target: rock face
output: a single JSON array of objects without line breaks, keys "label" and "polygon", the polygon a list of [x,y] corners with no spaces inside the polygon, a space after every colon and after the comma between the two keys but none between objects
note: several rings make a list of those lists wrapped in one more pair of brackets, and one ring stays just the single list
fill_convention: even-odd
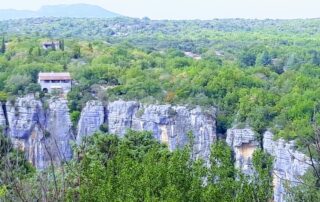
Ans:
[{"label": "rock face", "polygon": [[255,132],[250,129],[232,129],[227,131],[227,143],[233,150],[235,157],[235,166],[240,169],[243,173],[248,174],[253,174],[252,156],[254,152],[258,147],[259,149],[259,143],[260,142],[256,141],[256,137],[254,133]]},{"label": "rock face", "polygon": [[168,105],[151,105],[147,106],[141,105],[138,111],[134,114],[132,122],[132,129],[139,130],[151,131],[157,139],[158,139],[162,142],[167,144],[171,150],[181,147],[188,143],[190,138],[187,135],[192,133],[194,140],[193,151],[194,157],[203,157],[207,159],[210,153],[210,146],[216,138],[216,131],[215,112],[214,108],[205,113],[200,107],[189,109],[183,106],[175,107]]},{"label": "rock face", "polygon": [[10,137],[18,139],[28,139],[28,138],[32,132],[33,128],[38,124],[43,126],[45,121],[44,118],[44,113],[42,109],[42,103],[34,98],[33,96],[26,96],[28,97],[18,98],[13,102],[7,102],[7,113],[9,125],[9,133]]},{"label": "rock face", "polygon": [[[52,98],[43,103],[29,95],[1,105],[0,110],[0,125],[5,131],[6,135],[10,137],[15,146],[25,152],[28,159],[39,169],[45,168],[52,164],[57,164],[72,158],[71,141],[80,142],[83,137],[88,136],[99,130],[102,124],[106,125],[109,133],[117,134],[122,138],[128,129],[140,131],[150,131],[156,139],[168,145],[171,150],[179,148],[190,142],[190,134],[193,134],[193,158],[202,157],[207,161],[210,153],[210,146],[216,139],[216,110],[213,108],[206,110],[199,107],[191,108],[184,106],[158,105],[146,105],[132,101],[116,101],[104,105],[98,101],[89,101],[82,111],[75,135],[66,101],[62,98]],[[308,158],[300,152],[295,151],[293,142],[287,143],[283,140],[274,141],[272,133],[266,131],[262,142],[257,141],[254,132],[250,129],[230,129],[227,133],[227,142],[233,149],[236,161],[236,166],[248,175],[253,174],[252,157],[254,151],[261,146],[274,157],[274,201],[284,201],[285,191],[285,185],[288,180],[292,185],[308,170]]]},{"label": "rock face", "polygon": [[41,101],[34,98],[35,97],[30,95],[25,97],[16,99],[15,102],[7,102],[6,107],[8,122],[8,135],[11,139],[14,145],[25,152],[28,159],[39,169],[43,169],[52,163],[56,164],[62,161],[71,159],[72,155],[71,148],[69,142],[71,140],[72,128],[67,106],[67,101],[64,99],[51,99],[46,103],[47,107],[44,106]]},{"label": "rock face", "polygon": [[107,118],[106,118],[109,130],[110,133],[115,134],[122,136],[126,133],[127,129],[130,129],[132,125],[132,122],[134,114],[136,113],[139,108],[139,103],[131,101],[127,102],[123,101],[114,101],[116,102],[109,103],[107,107],[107,115],[106,113]]},{"label": "rock face", "polygon": [[299,182],[300,177],[305,174],[310,164],[308,157],[302,153],[295,150],[294,147],[294,142],[290,142],[288,143],[281,139],[277,141],[273,141],[273,134],[267,131],[264,135],[263,146],[265,151],[269,153],[275,157],[274,164],[274,173],[273,177],[274,189],[274,201],[284,201],[286,192],[285,185],[288,181],[293,186]]},{"label": "rock face", "polygon": [[[274,195],[274,201],[279,202],[285,201],[286,189],[285,191],[285,186],[288,181],[290,185],[294,186],[301,176],[304,175],[309,167],[309,164],[307,156],[295,150],[294,149],[294,142],[287,143],[282,139],[275,141],[273,139],[273,134],[270,132],[266,132],[263,137],[263,149],[274,157],[273,173]],[[248,129],[229,129],[227,133],[227,142],[232,148],[235,154],[236,166],[240,169],[245,173],[251,175],[254,171],[252,165],[252,155],[254,151],[260,147],[253,130],[246,128]]]},{"label": "rock face", "polygon": [[90,135],[99,130],[99,127],[104,123],[105,119],[105,109],[101,102],[99,101],[89,101],[86,105],[84,109],[82,111],[80,119],[78,125],[77,140],[78,144],[84,136],[86,136]]},{"label": "rock face", "polygon": [[0,108],[0,127],[7,128],[6,132],[16,147],[24,151],[27,157],[38,169],[42,169],[52,164],[57,164],[72,158],[72,152],[70,144],[73,141],[80,142],[83,137],[90,135],[99,130],[101,125],[105,124],[111,133],[116,134],[122,137],[128,129],[140,131],[149,131],[160,141],[168,145],[171,150],[182,147],[190,142],[190,134],[193,133],[193,150],[194,158],[201,157],[208,159],[210,152],[210,146],[216,138],[215,108],[205,111],[198,107],[190,109],[184,106],[158,105],[146,105],[136,102],[115,101],[110,103],[105,106],[99,101],[89,101],[82,110],[75,137],[66,100],[62,98],[52,98],[44,102],[36,99],[32,94],[24,97],[18,98],[13,102],[8,102],[4,105],[4,109]]},{"label": "rock face", "polygon": [[45,126],[45,143],[47,154],[45,161],[50,162],[52,158],[54,162],[60,162],[72,159],[72,152],[70,142],[75,140],[73,133],[72,127],[72,123],[70,117],[69,110],[67,104],[67,100],[62,98],[56,99],[58,98],[52,98],[49,102],[49,107],[46,111]]},{"label": "rock face", "polygon": [[89,102],[82,112],[78,128],[78,140],[85,136],[93,134],[95,131],[99,130],[99,126],[104,123],[108,125],[109,133],[116,134],[120,136],[124,135],[128,129],[140,131],[148,131],[152,132],[155,138],[169,146],[172,150],[183,146],[189,142],[188,132],[192,132],[194,139],[194,156],[208,158],[210,151],[210,146],[216,138],[215,110],[213,109],[207,113],[203,112],[200,107],[193,109],[189,109],[186,107],[174,107],[170,105],[143,105],[139,103],[131,101],[127,102],[123,101],[116,101],[108,104],[104,110],[101,102]]}]

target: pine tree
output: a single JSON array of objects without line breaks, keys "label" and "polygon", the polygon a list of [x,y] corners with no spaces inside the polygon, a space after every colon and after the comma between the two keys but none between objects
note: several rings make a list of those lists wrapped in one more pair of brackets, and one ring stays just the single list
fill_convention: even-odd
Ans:
[{"label": "pine tree", "polygon": [[92,43],[89,43],[88,47],[89,47],[90,52],[93,52],[93,48]]},{"label": "pine tree", "polygon": [[63,51],[64,51],[64,39],[63,39],[59,41],[59,49]]},{"label": "pine tree", "polygon": [[55,51],[56,51],[56,47],[54,42],[52,42],[52,50]]},{"label": "pine tree", "polygon": [[5,42],[5,40],[3,36],[2,40],[0,52],[3,53],[5,53],[6,49]]}]

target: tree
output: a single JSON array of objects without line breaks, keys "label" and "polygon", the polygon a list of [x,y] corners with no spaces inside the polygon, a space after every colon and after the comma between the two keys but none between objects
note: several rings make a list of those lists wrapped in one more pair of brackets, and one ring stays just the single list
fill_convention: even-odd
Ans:
[{"label": "tree", "polygon": [[56,51],[56,46],[55,42],[52,41],[51,46],[53,51]]},{"label": "tree", "polygon": [[65,47],[64,46],[64,39],[60,40],[59,41],[59,49],[63,51],[64,51]]},{"label": "tree", "polygon": [[25,89],[31,81],[31,78],[29,76],[23,75],[12,75],[6,82],[5,88],[7,92],[9,92],[16,95],[17,94],[21,94],[23,93]]},{"label": "tree", "polygon": [[260,149],[259,149],[254,152],[252,160],[254,169],[255,171],[254,177],[254,181],[253,181],[255,189],[254,193],[254,197],[255,201],[262,201],[260,202],[269,201],[273,196],[273,179],[272,175],[273,163],[273,159],[271,156]]},{"label": "tree", "polygon": [[89,43],[88,46],[90,52],[93,52],[93,48],[92,43]]},{"label": "tree", "polygon": [[1,131],[0,136],[0,201],[2,196],[9,201],[12,200],[22,201],[26,201],[24,195],[26,193],[24,189],[23,191],[20,183],[30,175],[34,173],[34,169],[28,161],[27,161],[23,152],[18,150],[14,149],[12,144],[9,138],[5,137]]},{"label": "tree", "polygon": [[33,94],[37,92],[41,92],[41,86],[38,84],[34,83],[30,83],[26,88],[26,90],[25,88],[26,93],[33,93]]},{"label": "tree", "polygon": [[81,57],[81,49],[79,45],[75,45],[72,50],[72,57],[75,59],[77,59]]},{"label": "tree", "polygon": [[6,52],[6,48],[5,39],[3,36],[1,44],[0,53],[4,54]]},{"label": "tree", "polygon": [[229,146],[223,141],[218,141],[212,145],[210,159],[210,166],[208,176],[208,188],[205,196],[207,201],[232,201],[235,195],[236,187],[235,188],[236,182],[236,171],[232,159],[232,152]]},{"label": "tree", "polygon": [[272,58],[270,54],[268,53],[270,52],[265,51],[257,57],[257,62],[256,62],[258,65],[267,66],[272,64]]},{"label": "tree", "polygon": [[245,52],[243,52],[240,56],[240,65],[243,67],[255,66],[256,62],[256,55],[254,53],[247,51]]}]

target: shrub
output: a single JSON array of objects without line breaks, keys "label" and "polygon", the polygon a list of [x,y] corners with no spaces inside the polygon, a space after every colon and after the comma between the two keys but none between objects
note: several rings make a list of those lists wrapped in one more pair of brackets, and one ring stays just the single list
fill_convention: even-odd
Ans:
[{"label": "shrub", "polygon": [[3,92],[4,91],[0,91],[0,102],[6,102],[8,100],[8,96],[7,93]]},{"label": "shrub", "polygon": [[104,123],[105,124],[101,124],[99,128],[100,131],[106,133],[108,132],[108,125]]},{"label": "shrub", "polygon": [[80,118],[81,112],[79,111],[75,111],[71,112],[71,119],[73,126],[76,126]]}]

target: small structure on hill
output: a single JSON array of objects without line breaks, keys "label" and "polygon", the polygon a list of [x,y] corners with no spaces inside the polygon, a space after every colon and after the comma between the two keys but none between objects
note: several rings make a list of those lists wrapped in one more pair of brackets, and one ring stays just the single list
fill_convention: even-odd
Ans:
[{"label": "small structure on hill", "polygon": [[48,42],[43,42],[42,45],[43,49],[47,50],[49,49],[56,50],[60,49],[60,42],[58,41],[46,41]]},{"label": "small structure on hill", "polygon": [[47,93],[51,93],[66,94],[71,90],[72,84],[72,79],[69,72],[61,72],[57,73],[53,72],[48,73],[44,72],[40,72],[38,76],[38,82],[40,85],[43,92]]},{"label": "small structure on hill", "polygon": [[185,56],[191,58],[193,58],[195,60],[201,60],[202,59],[201,55],[190,52],[184,52]]}]

